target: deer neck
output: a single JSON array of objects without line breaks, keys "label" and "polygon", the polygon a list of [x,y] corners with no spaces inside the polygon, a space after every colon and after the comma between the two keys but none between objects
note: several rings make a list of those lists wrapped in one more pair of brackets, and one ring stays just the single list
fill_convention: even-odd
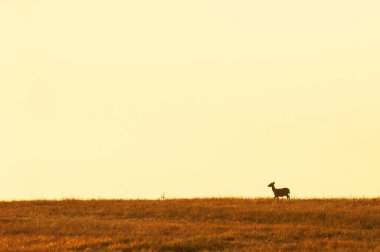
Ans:
[{"label": "deer neck", "polygon": [[272,185],[272,191],[275,192],[276,190],[277,189],[273,186],[275,185]]}]

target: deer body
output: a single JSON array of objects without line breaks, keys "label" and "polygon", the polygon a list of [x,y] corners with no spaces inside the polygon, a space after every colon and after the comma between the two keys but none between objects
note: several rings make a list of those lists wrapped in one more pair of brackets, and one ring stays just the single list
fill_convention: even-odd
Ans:
[{"label": "deer body", "polygon": [[272,190],[275,196],[274,198],[276,198],[286,196],[288,200],[289,199],[290,199],[289,193],[290,195],[290,190],[287,188],[276,189],[274,185],[276,183],[272,182],[272,183],[268,185],[268,187],[272,187]]}]

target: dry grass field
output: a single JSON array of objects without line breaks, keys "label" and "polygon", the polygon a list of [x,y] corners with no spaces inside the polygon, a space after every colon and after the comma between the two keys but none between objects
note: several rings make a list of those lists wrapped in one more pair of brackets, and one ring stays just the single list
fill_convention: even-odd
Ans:
[{"label": "dry grass field", "polygon": [[88,200],[28,201],[0,202],[0,251],[293,251],[327,251],[331,250],[344,251],[380,251],[380,199],[305,199],[287,200],[220,198],[206,199],[144,200]]}]

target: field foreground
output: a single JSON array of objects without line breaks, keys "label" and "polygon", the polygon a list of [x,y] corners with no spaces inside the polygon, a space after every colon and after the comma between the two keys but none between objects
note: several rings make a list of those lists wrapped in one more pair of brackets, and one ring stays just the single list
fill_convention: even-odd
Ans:
[{"label": "field foreground", "polygon": [[0,251],[176,251],[281,251],[294,250],[303,251],[307,250],[372,251],[380,251],[380,199],[331,199],[287,200],[220,198],[214,199],[137,200],[96,200],[28,201],[0,202]]}]

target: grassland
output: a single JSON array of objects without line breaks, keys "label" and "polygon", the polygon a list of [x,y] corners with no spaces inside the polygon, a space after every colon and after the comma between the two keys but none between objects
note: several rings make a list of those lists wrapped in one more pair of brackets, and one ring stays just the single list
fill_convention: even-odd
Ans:
[{"label": "grassland", "polygon": [[31,201],[0,202],[0,251],[206,251],[324,251],[328,250],[347,251],[380,251],[380,199],[311,199],[285,200],[220,198],[216,199],[137,200],[91,200]]}]

